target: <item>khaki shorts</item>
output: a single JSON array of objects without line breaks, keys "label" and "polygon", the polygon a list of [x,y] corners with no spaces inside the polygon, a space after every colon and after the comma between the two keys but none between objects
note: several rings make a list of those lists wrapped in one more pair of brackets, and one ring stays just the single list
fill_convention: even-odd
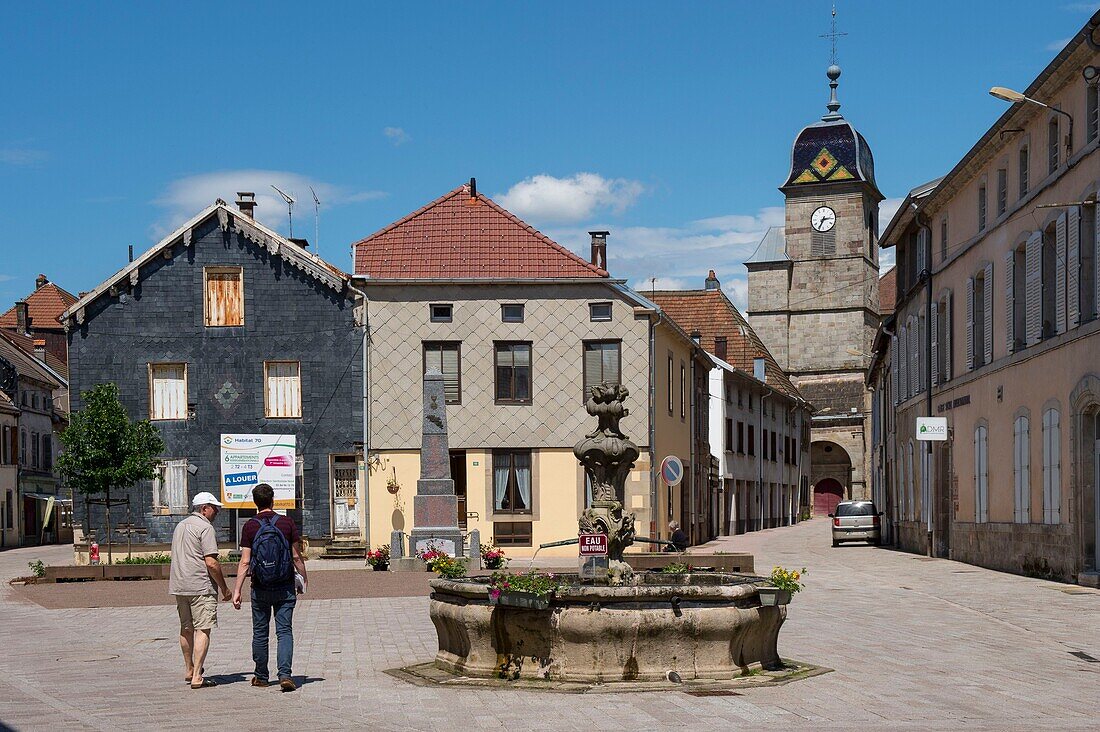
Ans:
[{"label": "khaki shorts", "polygon": [[180,620],[181,631],[198,630],[207,630],[217,627],[217,597],[213,595],[205,595],[189,596],[177,595],[177,608]]}]

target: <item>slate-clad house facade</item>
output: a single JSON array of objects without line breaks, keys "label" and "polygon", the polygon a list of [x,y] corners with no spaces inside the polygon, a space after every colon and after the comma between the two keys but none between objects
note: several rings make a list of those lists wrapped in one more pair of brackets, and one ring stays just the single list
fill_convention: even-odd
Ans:
[{"label": "slate-clad house facade", "polygon": [[[188,513],[191,496],[200,491],[221,492],[219,440],[222,434],[295,435],[298,460],[298,498],[290,513],[313,544],[334,536],[334,482],[341,480],[342,529],[358,540],[359,455],[362,436],[362,332],[355,320],[356,299],[344,274],[304,249],[304,242],[285,239],[252,219],[250,201],[239,202],[236,211],[220,200],[74,304],[62,317],[68,330],[72,410],[83,407],[80,393],[104,382],[116,382],[131,419],[151,418],[166,442],[160,479],[135,487],[129,494],[134,543],[169,542],[174,525]],[[89,505],[77,495],[73,519],[104,543],[104,507]],[[216,518],[219,541],[236,542],[235,521],[248,513],[226,510]],[[125,506],[111,511],[114,523],[127,519]],[[112,540],[125,543],[126,537],[117,533]]]}]

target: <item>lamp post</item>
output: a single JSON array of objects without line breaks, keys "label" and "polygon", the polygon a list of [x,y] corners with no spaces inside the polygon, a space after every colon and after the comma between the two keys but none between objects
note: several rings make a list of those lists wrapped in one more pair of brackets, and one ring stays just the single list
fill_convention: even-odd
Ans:
[{"label": "lamp post", "polygon": [[989,91],[990,96],[1012,103],[1027,102],[1050,110],[1066,117],[1069,121],[1069,129],[1065,139],[1067,165],[1068,164],[1072,153],[1073,125],[1073,117],[1067,112],[1027,96],[1011,89],[1003,87],[992,87]]}]

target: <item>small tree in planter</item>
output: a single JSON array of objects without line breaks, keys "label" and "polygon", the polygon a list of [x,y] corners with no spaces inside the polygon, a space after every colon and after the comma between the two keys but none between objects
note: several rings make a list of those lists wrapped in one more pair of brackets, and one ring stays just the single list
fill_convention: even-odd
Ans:
[{"label": "small tree in planter", "polygon": [[131,422],[120,400],[118,388],[113,382],[99,385],[81,394],[85,407],[70,415],[69,426],[59,436],[64,448],[57,460],[57,470],[71,488],[87,496],[105,494],[108,564],[112,559],[111,542],[110,492],[113,487],[128,490],[140,481],[155,479],[158,456],[166,449],[164,443],[156,428],[147,420]]}]

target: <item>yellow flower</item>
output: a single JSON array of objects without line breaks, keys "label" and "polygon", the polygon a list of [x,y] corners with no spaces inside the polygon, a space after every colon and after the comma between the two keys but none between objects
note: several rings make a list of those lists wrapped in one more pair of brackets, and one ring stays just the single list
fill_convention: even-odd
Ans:
[{"label": "yellow flower", "polygon": [[800,579],[800,573],[796,571],[794,572],[793,573],[793,579],[797,580]]}]

